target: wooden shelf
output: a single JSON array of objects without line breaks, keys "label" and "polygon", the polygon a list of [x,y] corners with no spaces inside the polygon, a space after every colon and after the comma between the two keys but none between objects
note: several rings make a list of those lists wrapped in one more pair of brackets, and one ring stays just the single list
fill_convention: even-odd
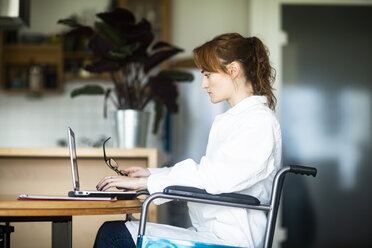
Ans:
[{"label": "wooden shelf", "polygon": [[61,44],[53,45],[44,44],[36,45],[17,44],[15,45],[4,45],[4,51],[5,63],[10,64],[28,64],[32,63],[37,64],[54,64],[59,65],[62,61],[61,62],[63,52]]},{"label": "wooden shelf", "polygon": [[[28,88],[27,83],[29,76],[28,71],[31,66],[35,65],[47,68],[53,68],[53,76],[55,83],[50,88],[46,86],[48,82],[44,81],[44,85],[40,85],[40,89],[34,93],[58,93],[62,91],[63,69],[63,49],[62,44],[5,44],[3,47],[3,62],[1,66],[3,72],[1,76],[1,88],[8,93],[30,93],[30,89]],[[14,80],[12,73],[13,70],[23,74],[22,85],[18,87],[11,87],[10,80]],[[46,74],[42,74],[43,79],[46,80]]]},{"label": "wooden shelf", "polygon": [[81,80],[79,81],[90,80],[88,81],[97,80],[111,80],[109,73],[93,74],[91,74],[87,76],[82,76],[70,73],[64,73],[63,78],[64,81]]},{"label": "wooden shelf", "polygon": [[93,58],[93,55],[90,53],[86,51],[64,51],[63,54],[64,59],[89,59]]}]

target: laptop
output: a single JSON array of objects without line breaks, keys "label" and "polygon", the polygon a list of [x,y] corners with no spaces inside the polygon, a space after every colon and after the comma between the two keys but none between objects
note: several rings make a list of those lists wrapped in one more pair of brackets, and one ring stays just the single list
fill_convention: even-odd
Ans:
[{"label": "laptop", "polygon": [[78,166],[76,148],[75,135],[72,129],[69,126],[68,131],[68,137],[69,149],[71,169],[73,185],[73,191],[68,192],[68,197],[101,197],[99,198],[106,197],[115,198],[115,197],[119,200],[126,200],[135,199],[138,193],[134,191],[113,191],[109,192],[109,191],[86,190],[80,190],[80,183],[79,179]]}]

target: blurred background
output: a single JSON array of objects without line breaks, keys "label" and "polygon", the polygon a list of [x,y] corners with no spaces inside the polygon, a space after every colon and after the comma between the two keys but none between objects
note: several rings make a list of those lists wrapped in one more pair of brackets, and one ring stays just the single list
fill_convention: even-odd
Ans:
[{"label": "blurred background", "polygon": [[[148,147],[157,147],[164,156],[164,165],[169,165],[186,158],[192,158],[198,162],[205,151],[210,127],[215,115],[223,112],[229,107],[224,103],[211,105],[207,94],[201,90],[201,74],[190,62],[192,49],[219,34],[227,32],[238,32],[245,36],[257,36],[268,46],[272,63],[278,73],[275,87],[278,100],[277,115],[282,125],[283,141],[283,165],[294,164],[312,166],[318,168],[318,177],[312,178],[289,176],[286,180],[274,247],[328,247],[372,247],[372,238],[369,227],[372,222],[372,201],[369,196],[372,192],[371,141],[372,45],[372,1],[366,0],[302,0],[171,0],[159,2],[169,4],[168,40],[186,51],[177,56],[171,65],[192,72],[195,77],[194,82],[179,85],[179,113],[171,116],[162,124],[162,130],[156,135],[149,133]],[[71,125],[80,139],[77,146],[89,146],[102,138],[110,135],[109,124],[103,117],[103,98],[94,96],[71,99],[69,95],[72,89],[87,82],[80,79],[65,80],[61,94],[35,96],[24,94],[11,94],[5,91],[0,91],[0,147],[52,147],[61,145],[66,137],[66,128]],[[56,24],[57,20],[74,14],[84,17],[87,22],[94,22],[90,16],[113,5],[112,1],[94,0],[65,1],[31,0],[30,25],[19,30],[18,35],[36,34],[47,35],[63,32],[63,27]],[[161,210],[162,220],[172,224],[187,226],[188,220],[184,213],[185,205],[176,203],[164,206]],[[94,81],[106,87],[111,87],[106,79]]]}]

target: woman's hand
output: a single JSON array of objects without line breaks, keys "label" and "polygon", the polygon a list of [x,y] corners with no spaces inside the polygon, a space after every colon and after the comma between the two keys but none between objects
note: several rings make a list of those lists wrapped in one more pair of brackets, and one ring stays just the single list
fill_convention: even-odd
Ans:
[{"label": "woman's hand", "polygon": [[114,188],[114,187],[123,189],[138,190],[147,189],[147,177],[136,178],[132,177],[124,176],[107,176],[102,179],[96,186],[97,190],[101,191],[105,191],[110,188]]},{"label": "woman's hand", "polygon": [[122,172],[130,177],[148,177],[150,175],[150,171],[146,168],[142,167],[131,167],[121,170]]}]

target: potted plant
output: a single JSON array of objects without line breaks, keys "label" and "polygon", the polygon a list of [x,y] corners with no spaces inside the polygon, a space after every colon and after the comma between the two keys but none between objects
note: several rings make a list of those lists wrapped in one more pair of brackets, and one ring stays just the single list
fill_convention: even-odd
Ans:
[{"label": "potted plant", "polygon": [[[68,25],[72,29],[64,35],[83,37],[87,39],[89,49],[93,56],[91,63],[84,67],[87,71],[95,73],[108,72],[115,87],[106,89],[98,85],[87,85],[72,91],[71,97],[87,94],[104,94],[104,116],[107,117],[107,102],[111,101],[117,110],[115,120],[120,121],[123,117],[125,122],[134,122],[138,125],[143,125],[149,115],[143,109],[153,100],[155,108],[155,115],[153,132],[156,133],[165,108],[171,113],[176,113],[178,109],[177,100],[178,92],[175,82],[193,81],[193,77],[191,73],[174,70],[163,70],[159,69],[160,64],[183,50],[164,41],[159,41],[153,44],[154,36],[151,25],[147,20],[143,19],[137,23],[132,12],[126,9],[119,8],[109,12],[98,13],[97,17],[101,20],[95,23],[94,27],[80,25],[75,18],[60,19],[58,23]],[[127,133],[129,127],[125,127],[127,136],[138,132],[138,129],[132,129]],[[135,144],[131,146],[145,146],[141,144]],[[125,117],[125,113],[129,113],[130,117]],[[128,118],[138,118],[135,120],[128,120]],[[118,145],[122,147],[129,147],[126,145]],[[121,124],[117,123],[119,129]],[[144,128],[143,133],[148,129]]]}]

